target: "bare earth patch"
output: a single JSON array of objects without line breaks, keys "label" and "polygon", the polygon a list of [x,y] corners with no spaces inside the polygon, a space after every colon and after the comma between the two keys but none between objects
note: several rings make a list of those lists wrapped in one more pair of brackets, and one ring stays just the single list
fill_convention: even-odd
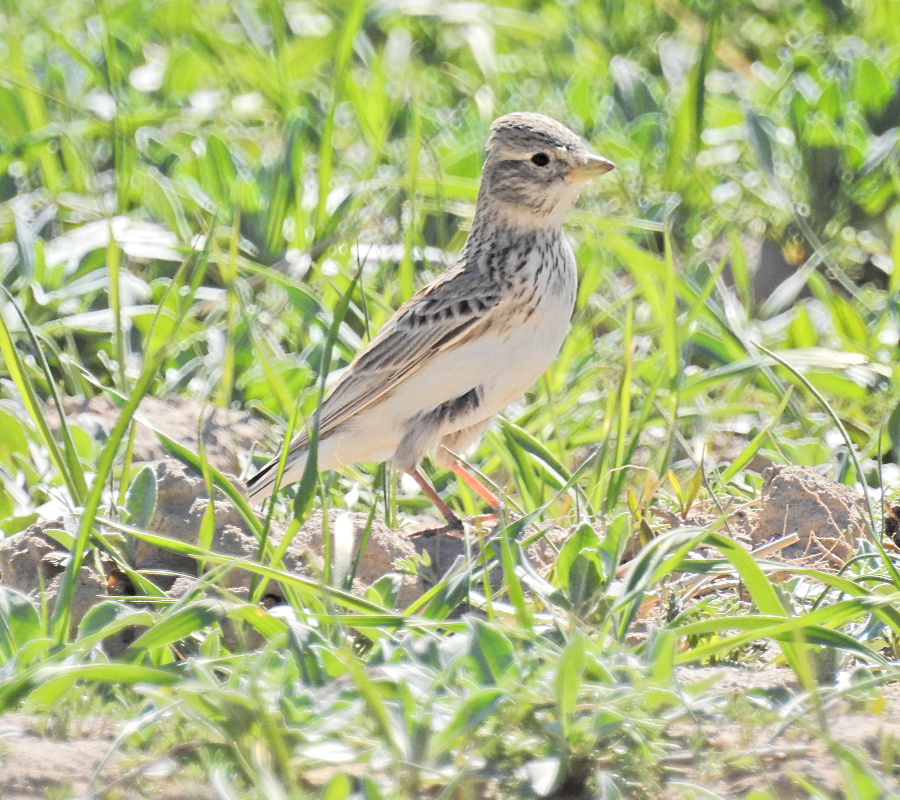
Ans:
[{"label": "bare earth patch", "polygon": [[[764,713],[755,721],[752,705],[765,706],[768,702],[782,710],[802,693],[790,669],[769,667],[763,669],[702,667],[678,669],[677,681],[690,695],[690,685],[714,680],[714,688],[701,695],[706,712],[692,723],[678,722],[669,733],[685,745],[685,761],[677,766],[683,770],[685,780],[729,798],[741,798],[755,790],[764,790],[779,800],[799,800],[810,796],[803,784],[815,787],[823,796],[843,800],[842,787],[846,785],[836,753],[850,749],[866,764],[877,771],[886,752],[893,752],[900,737],[900,685],[883,686],[863,700],[853,703],[843,700],[826,705],[820,713],[813,708],[796,708],[797,718],[790,724],[782,726],[783,716],[767,721]],[[900,796],[900,782],[895,778],[891,796]]]},{"label": "bare earth patch", "polygon": [[39,800],[101,797],[112,800],[213,800],[216,796],[210,789],[195,781],[182,780],[176,772],[154,773],[155,760],[126,769],[123,756],[113,749],[117,726],[110,720],[80,721],[65,738],[51,736],[41,730],[42,720],[28,715],[8,714],[0,717],[0,797],[4,800]]},{"label": "bare earth patch", "polygon": [[[169,456],[153,430],[154,427],[195,453],[198,449],[198,441],[202,439],[205,452],[210,463],[221,471],[236,473],[240,471],[238,453],[248,453],[264,436],[263,427],[250,412],[220,408],[189,398],[177,396],[162,398],[146,396],[141,401],[136,418],[133,458],[136,463],[157,461]],[[63,408],[67,422],[104,437],[109,433],[119,416],[119,410],[104,394],[91,397],[68,397],[63,400]],[[48,418],[52,427],[58,428],[59,424],[55,407],[48,406]],[[144,419],[152,428],[139,422]]]}]

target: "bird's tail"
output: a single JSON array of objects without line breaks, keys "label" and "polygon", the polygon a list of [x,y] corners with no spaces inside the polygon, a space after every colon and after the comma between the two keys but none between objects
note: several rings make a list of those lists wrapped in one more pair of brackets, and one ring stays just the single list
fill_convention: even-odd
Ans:
[{"label": "bird's tail", "polygon": [[[261,503],[274,493],[280,459],[280,455],[272,459],[257,472],[248,479],[246,483],[251,504],[257,504]],[[279,487],[285,486],[298,480],[302,477],[306,462],[306,451],[289,453],[285,468],[280,481]]]}]

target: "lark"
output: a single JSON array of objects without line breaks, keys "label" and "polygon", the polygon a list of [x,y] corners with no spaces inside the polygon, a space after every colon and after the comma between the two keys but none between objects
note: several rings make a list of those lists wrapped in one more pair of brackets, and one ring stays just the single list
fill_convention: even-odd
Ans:
[{"label": "lark", "polygon": [[[500,411],[523,395],[550,365],[562,345],[572,316],[577,288],[576,262],[561,225],[586,180],[613,170],[614,163],[591,152],[582,139],[562,124],[538,113],[509,113],[491,124],[473,224],[461,253],[444,273],[408,300],[357,355],[324,398],[319,413],[317,469],[326,470],[353,463],[390,461],[411,476],[453,528],[462,524],[420,471],[423,456],[433,452],[435,463],[453,470],[494,506],[498,500],[463,467],[457,455],[475,441]],[[309,450],[308,428],[291,442],[280,486],[302,478]],[[277,456],[248,480],[250,501],[261,502],[276,490],[279,460]]]}]

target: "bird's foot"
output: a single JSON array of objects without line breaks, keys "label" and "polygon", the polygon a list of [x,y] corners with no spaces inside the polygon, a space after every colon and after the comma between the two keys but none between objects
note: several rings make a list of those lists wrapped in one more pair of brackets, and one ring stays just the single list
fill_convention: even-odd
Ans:
[{"label": "bird's foot", "polygon": [[408,471],[408,473],[416,482],[422,491],[447,521],[449,529],[460,531],[464,530],[462,520],[456,515],[437,493],[428,480],[417,468]]}]

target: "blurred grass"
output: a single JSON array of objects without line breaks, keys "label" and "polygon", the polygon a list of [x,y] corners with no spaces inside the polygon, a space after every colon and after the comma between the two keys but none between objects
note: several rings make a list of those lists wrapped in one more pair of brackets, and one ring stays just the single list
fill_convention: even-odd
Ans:
[{"label": "blurred grass", "polygon": [[[762,463],[808,464],[843,482],[870,488],[877,535],[881,497],[900,491],[900,305],[900,6],[893,0],[505,3],[160,0],[7,4],[0,15],[0,280],[0,524],[7,535],[56,508],[77,513],[62,597],[71,595],[80,562],[99,547],[128,571],[127,554],[102,530],[108,484],[139,515],[142,491],[127,451],[129,414],[105,441],[74,423],[51,431],[45,404],[104,387],[130,412],[144,395],[181,394],[254,411],[273,421],[273,445],[293,414],[311,415],[323,373],[344,365],[400,303],[449,263],[466,237],[488,122],[508,110],[540,110],[569,124],[619,168],[585,192],[569,223],[582,278],[571,333],[546,377],[483,440],[470,458],[528,520],[559,521],[576,529],[547,580],[534,574],[515,535],[503,535],[406,612],[396,611],[387,583],[365,601],[350,599],[341,586],[292,587],[293,616],[281,619],[232,598],[138,611],[149,633],[109,665],[95,643],[129,622],[121,604],[98,606],[71,636],[66,601],[50,610],[0,590],[0,708],[65,706],[90,682],[111,708],[157,709],[157,723],[124,736],[136,750],[195,737],[224,796],[406,797],[425,791],[477,795],[491,764],[508,796],[545,796],[580,781],[604,797],[659,796],[667,782],[663,723],[697,711],[670,690],[674,664],[727,658],[760,638],[777,642],[819,711],[831,690],[815,682],[827,658],[879,671],[900,637],[892,603],[900,582],[892,559],[873,541],[842,577],[800,572],[776,584],[770,566],[717,539],[726,560],[699,561],[690,550],[711,533],[659,536],[646,522],[654,504],[685,512],[698,500],[756,497]],[[634,644],[635,620],[645,596],[676,584],[681,573],[728,569],[752,589],[753,603],[696,602]],[[299,503],[372,510],[390,520],[428,505],[367,465],[355,465],[303,492]],[[311,786],[300,776],[341,761],[366,766],[366,777]],[[267,643],[239,657],[224,644],[224,619],[251,627]],[[627,575],[616,581],[618,559],[631,533],[651,542]],[[846,782],[880,791],[885,780],[843,754]],[[437,488],[458,508],[481,510],[448,474],[436,473]],[[492,597],[483,570],[498,565],[505,587]],[[447,618],[463,599],[488,617]],[[820,585],[825,608],[809,613],[808,583]],[[245,567],[265,578],[279,565],[276,560]],[[193,555],[215,573],[216,556],[201,548]],[[135,585],[158,602],[149,579],[133,574]]]}]

